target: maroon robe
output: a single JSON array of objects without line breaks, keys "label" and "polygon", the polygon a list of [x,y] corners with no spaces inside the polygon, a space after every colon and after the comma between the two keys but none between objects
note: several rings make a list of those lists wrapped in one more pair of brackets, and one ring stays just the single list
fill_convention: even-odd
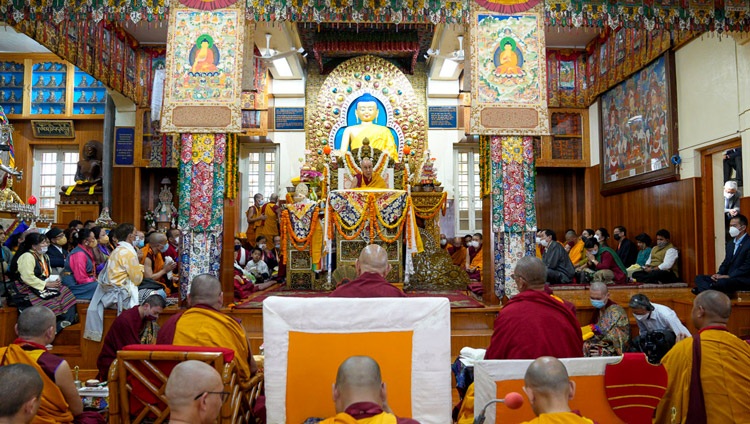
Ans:
[{"label": "maroon robe", "polygon": [[407,297],[405,293],[388,283],[386,279],[380,275],[372,272],[365,272],[352,281],[343,284],[336,288],[328,297],[362,298],[385,297]]},{"label": "maroon robe", "polygon": [[141,343],[140,335],[144,322],[139,313],[139,305],[122,312],[115,320],[106,335],[104,339],[101,351],[97,359],[97,367],[99,371],[98,378],[102,381],[108,380],[109,369],[112,363],[117,356],[117,351],[128,345]]},{"label": "maroon robe", "polygon": [[541,356],[552,356],[558,358],[583,357],[583,342],[580,326],[575,316],[563,302],[542,291],[534,290],[526,290],[513,297],[503,308],[496,319],[490,344],[484,359],[535,359]]}]

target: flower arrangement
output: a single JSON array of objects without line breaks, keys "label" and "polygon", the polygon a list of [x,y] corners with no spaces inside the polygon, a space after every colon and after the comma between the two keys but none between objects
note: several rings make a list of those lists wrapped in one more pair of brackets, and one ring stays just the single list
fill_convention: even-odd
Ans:
[{"label": "flower arrangement", "polygon": [[147,211],[144,215],[144,219],[146,223],[146,227],[155,227],[156,219],[156,218],[155,214],[151,211]]}]

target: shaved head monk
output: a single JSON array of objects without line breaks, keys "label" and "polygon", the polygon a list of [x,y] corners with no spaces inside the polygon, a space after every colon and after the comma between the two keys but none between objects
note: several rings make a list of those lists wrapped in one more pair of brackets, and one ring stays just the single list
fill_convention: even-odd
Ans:
[{"label": "shaved head monk", "polygon": [[24,364],[13,364],[0,367],[0,409],[0,424],[23,424],[31,422],[37,413],[44,384],[37,370],[32,366]]},{"label": "shaved head monk", "polygon": [[257,370],[257,366],[252,355],[245,330],[235,319],[224,314],[220,311],[223,306],[223,294],[220,281],[214,276],[209,274],[200,274],[193,279],[188,296],[189,309],[169,319],[160,330],[157,339],[157,344],[170,344],[188,346],[221,347],[234,350],[238,365],[241,382],[247,382]]},{"label": "shaved head monk", "polygon": [[538,416],[533,420],[529,421],[524,424],[551,423],[570,424],[592,424],[593,421],[582,417],[576,412],[572,412],[568,403],[575,395],[576,383],[570,380],[564,364],[559,360],[553,357],[545,356],[537,359],[529,366],[525,374],[523,389],[527,396],[534,412]]},{"label": "shaved head monk", "polygon": [[[36,422],[42,422],[70,423],[75,422],[84,424],[93,422],[91,412],[84,412],[82,400],[74,383],[71,369],[67,361],[47,351],[47,346],[54,341],[56,334],[56,316],[48,307],[37,305],[26,309],[19,316],[16,326],[17,339],[8,347],[0,348],[0,366],[19,363],[29,365],[35,368],[43,380],[43,387]],[[9,384],[2,380],[1,385]]]},{"label": "shaved head monk", "polygon": [[495,322],[492,338],[484,359],[535,359],[541,356],[552,356],[562,358],[583,357],[583,342],[580,326],[575,315],[560,298],[545,292],[546,267],[540,259],[532,256],[525,256],[518,261],[512,277],[516,282],[520,293],[509,300],[500,312]]},{"label": "shaved head monk", "polygon": [[691,316],[698,333],[677,343],[664,357],[661,362],[666,369],[668,376],[668,388],[657,409],[654,422],[664,422],[685,423],[689,417],[699,423],[701,416],[704,423],[731,423],[746,422],[750,416],[750,373],[750,345],[729,332],[726,326],[731,313],[731,301],[726,294],[713,290],[708,290],[701,293],[695,298]]},{"label": "shaved head monk", "polygon": [[395,417],[387,404],[386,384],[382,381],[380,368],[377,362],[369,356],[352,356],[345,360],[339,367],[333,389],[333,398],[337,415],[324,421],[320,424],[332,424],[357,422],[378,423],[419,424],[413,419]]},{"label": "shaved head monk", "polygon": [[334,297],[364,298],[375,297],[407,297],[403,292],[389,283],[386,278],[391,269],[388,259],[386,250],[379,245],[371,244],[364,248],[355,264],[357,272],[357,278],[349,282],[343,284],[336,288],[329,296]]},{"label": "shaved head monk", "polygon": [[229,397],[229,392],[225,392],[223,383],[220,374],[211,366],[203,362],[195,360],[189,360],[178,364],[172,371],[167,382],[165,393],[170,411],[169,422],[178,422],[196,424],[207,424],[214,423],[220,414],[222,404]]}]

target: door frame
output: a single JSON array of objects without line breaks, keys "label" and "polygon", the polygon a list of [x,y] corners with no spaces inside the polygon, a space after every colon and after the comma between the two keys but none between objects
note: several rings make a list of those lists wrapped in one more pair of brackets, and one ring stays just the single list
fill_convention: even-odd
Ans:
[{"label": "door frame", "polygon": [[698,261],[698,273],[706,273],[711,274],[715,273],[718,268],[715,257],[716,253],[715,236],[713,233],[715,213],[713,206],[714,195],[713,186],[714,181],[713,174],[713,155],[717,153],[721,153],[733,148],[742,147],[742,142],[741,138],[737,137],[725,141],[699,150],[701,157],[701,168],[702,176],[701,181],[702,201],[698,206],[700,209],[699,214],[702,218],[702,227],[704,230],[699,236],[699,246],[702,246],[702,253],[697,255]]}]

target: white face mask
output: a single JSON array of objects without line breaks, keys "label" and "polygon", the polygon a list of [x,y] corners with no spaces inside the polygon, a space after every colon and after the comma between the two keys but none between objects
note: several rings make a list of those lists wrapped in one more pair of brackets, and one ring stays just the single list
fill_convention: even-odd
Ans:
[{"label": "white face mask", "polygon": [[595,235],[594,237],[597,241],[601,241],[601,237],[599,235]]},{"label": "white face mask", "polygon": [[472,241],[471,243],[470,241],[470,246],[474,247],[475,248],[479,248],[480,245],[478,241]]},{"label": "white face mask", "polygon": [[541,239],[540,237],[536,237],[535,239],[535,243],[537,244],[541,244]]},{"label": "white face mask", "polygon": [[175,245],[179,245],[180,241],[180,238],[179,237],[175,237],[174,239],[174,243]]},{"label": "white face mask", "polygon": [[46,246],[42,247],[41,248],[41,253],[47,253],[48,249],[48,247]]},{"label": "white face mask", "polygon": [[732,193],[724,192],[724,197],[727,199],[729,199],[733,197],[734,195],[734,193]]},{"label": "white face mask", "polygon": [[266,245],[265,243],[259,243],[258,246],[261,249],[265,249]]},{"label": "white face mask", "polygon": [[634,314],[636,320],[641,321],[647,318],[648,316],[648,314]]},{"label": "white face mask", "polygon": [[540,242],[540,243],[543,247],[547,247],[549,243],[548,242],[546,239],[542,239]]},{"label": "white face mask", "polygon": [[445,239],[441,239],[440,242],[441,246],[445,246],[447,244],[447,240]]},{"label": "white face mask", "polygon": [[730,227],[729,230],[729,235],[734,238],[738,236],[740,234],[740,230],[735,227]]}]

